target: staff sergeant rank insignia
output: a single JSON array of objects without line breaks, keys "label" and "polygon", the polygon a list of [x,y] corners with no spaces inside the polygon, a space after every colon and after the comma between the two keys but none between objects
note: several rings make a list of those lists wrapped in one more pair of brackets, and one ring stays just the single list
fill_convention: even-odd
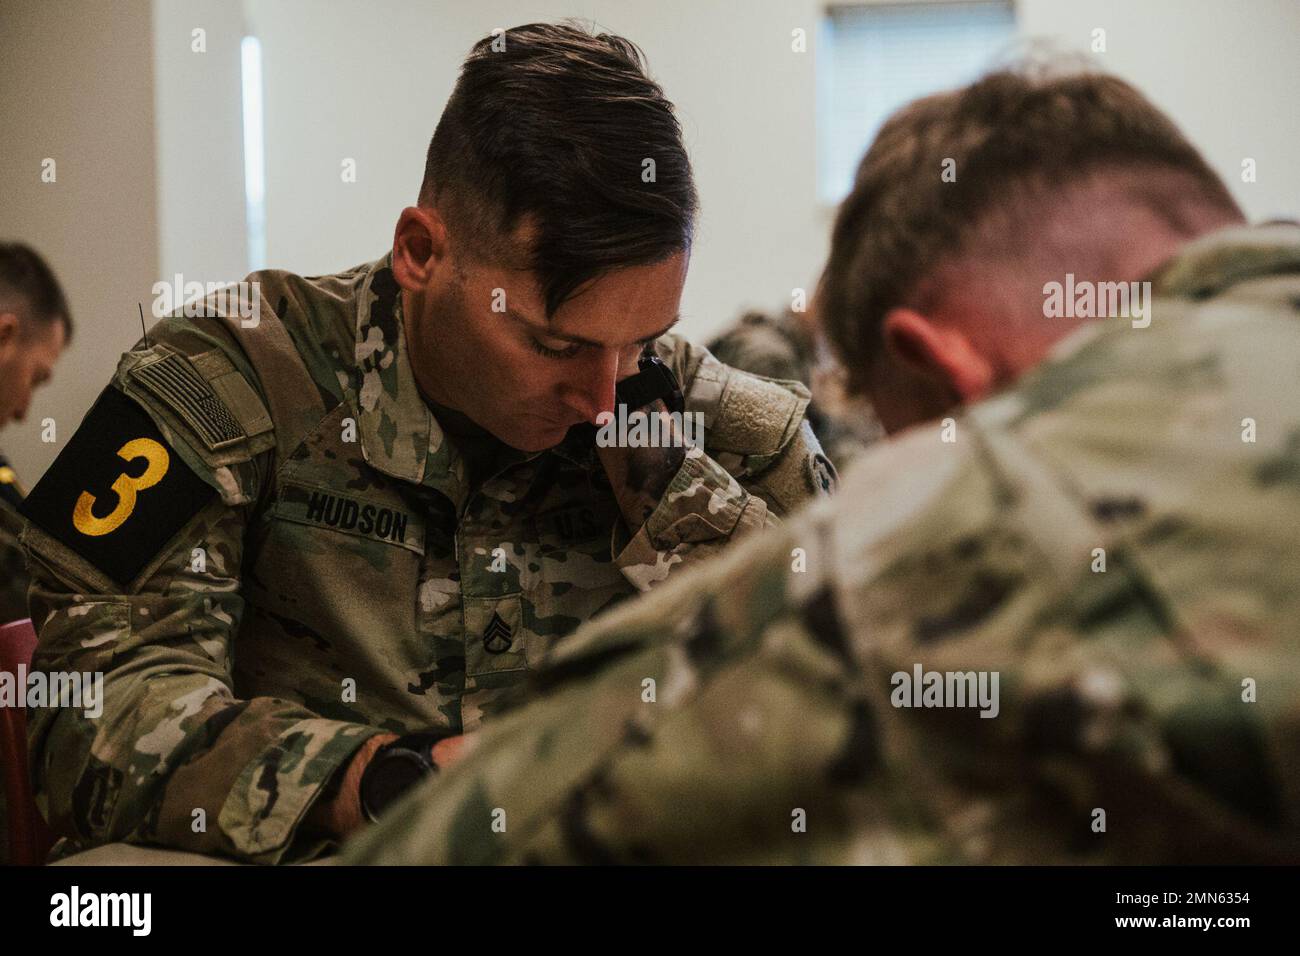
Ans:
[{"label": "staff sergeant rank insignia", "polygon": [[103,392],[75,434],[24,502],[22,512],[32,523],[81,556],[120,585],[127,585],[216,493],[215,488],[202,481],[168,444],[158,427],[139,405],[112,386]]},{"label": "staff sergeant rank insignia", "polygon": [[484,648],[488,653],[497,654],[503,653],[509,649],[511,645],[512,629],[495,611],[483,635]]}]

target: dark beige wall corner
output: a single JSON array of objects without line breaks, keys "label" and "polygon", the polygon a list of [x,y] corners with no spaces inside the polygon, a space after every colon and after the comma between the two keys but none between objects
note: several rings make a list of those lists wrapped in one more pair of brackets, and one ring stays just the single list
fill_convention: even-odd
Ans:
[{"label": "dark beige wall corner", "polygon": [[[75,337],[51,384],[36,393],[26,421],[0,430],[0,444],[29,487],[52,461],[111,374],[118,356],[139,338],[138,301],[149,307],[151,287],[159,274],[151,3],[147,0],[60,0],[5,0],[0,11],[0,237],[24,240],[44,255],[61,278],[77,325]],[[41,442],[41,420],[55,419],[58,442]],[[54,158],[57,182],[42,183],[42,161]]]}]

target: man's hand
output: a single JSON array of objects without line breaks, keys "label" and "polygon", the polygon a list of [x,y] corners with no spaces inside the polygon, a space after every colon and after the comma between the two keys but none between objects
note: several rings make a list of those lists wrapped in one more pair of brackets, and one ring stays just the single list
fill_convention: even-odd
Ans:
[{"label": "man's hand", "polygon": [[[361,808],[360,795],[360,782],[366,768],[380,747],[399,738],[397,734],[381,734],[369,739],[361,746],[341,772],[342,776],[337,789],[332,798],[320,798],[309,812],[307,820],[310,825],[341,839],[359,828],[366,822]],[[431,758],[436,767],[444,770],[468,752],[466,735],[443,738],[432,747]]]},{"label": "man's hand", "polygon": [[635,534],[657,507],[671,481],[681,468],[687,450],[680,429],[672,421],[665,401],[657,400],[639,411],[647,416],[661,415],[659,426],[659,446],[635,447],[597,447],[598,456],[609,479],[629,532]]}]

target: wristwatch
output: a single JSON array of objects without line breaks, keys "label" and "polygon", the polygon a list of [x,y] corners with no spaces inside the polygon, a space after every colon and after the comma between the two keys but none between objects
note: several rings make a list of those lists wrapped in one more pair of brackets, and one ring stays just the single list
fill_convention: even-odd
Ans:
[{"label": "wristwatch", "polygon": [[363,772],[359,788],[362,813],[368,821],[374,822],[383,811],[414,786],[438,770],[432,759],[432,747],[447,735],[428,732],[416,732],[404,735],[380,747],[375,753]]},{"label": "wristwatch", "polygon": [[684,409],[684,400],[681,389],[676,377],[669,367],[656,356],[643,353],[638,364],[638,372],[616,384],[616,402],[628,407],[629,411],[640,409],[662,398],[670,412],[682,413]]}]

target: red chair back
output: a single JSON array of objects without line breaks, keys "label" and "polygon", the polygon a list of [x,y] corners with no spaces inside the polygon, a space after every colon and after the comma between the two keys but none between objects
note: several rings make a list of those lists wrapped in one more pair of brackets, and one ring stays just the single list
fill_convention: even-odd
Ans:
[{"label": "red chair back", "polygon": [[[38,811],[34,802],[28,769],[25,710],[22,706],[0,707],[0,775],[2,775],[8,821],[8,838],[11,863],[17,865],[41,865],[54,841],[53,835]],[[25,619],[0,626],[0,670],[11,673],[17,682],[19,664],[29,668],[37,642],[37,636],[30,620]]]}]

